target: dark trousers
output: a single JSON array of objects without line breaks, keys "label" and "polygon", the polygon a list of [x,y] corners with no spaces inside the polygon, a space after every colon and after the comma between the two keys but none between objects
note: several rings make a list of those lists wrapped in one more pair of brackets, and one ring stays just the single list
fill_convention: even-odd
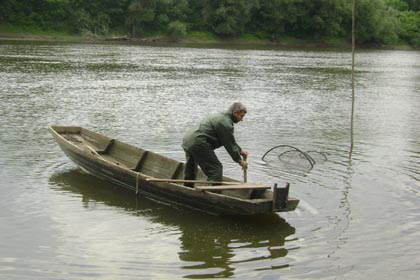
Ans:
[{"label": "dark trousers", "polygon": [[[194,145],[187,150],[185,150],[186,156],[186,162],[184,176],[184,180],[196,180],[198,165],[206,175],[209,181],[223,181],[223,167],[216,155],[213,149],[207,143],[203,143]],[[191,183],[186,183],[185,186],[193,187],[195,185]]]}]

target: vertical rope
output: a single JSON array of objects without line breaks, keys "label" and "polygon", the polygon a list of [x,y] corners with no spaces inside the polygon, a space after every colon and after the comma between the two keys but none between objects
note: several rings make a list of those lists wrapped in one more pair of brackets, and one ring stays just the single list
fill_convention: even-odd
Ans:
[{"label": "vertical rope", "polygon": [[[243,169],[243,177],[245,178],[243,178],[245,183],[247,183],[247,169]],[[245,161],[247,161],[247,156],[243,155],[243,161],[247,162]]]},{"label": "vertical rope", "polygon": [[137,172],[136,179],[136,195],[138,195],[139,183],[138,184],[139,180],[139,174],[141,173]]},{"label": "vertical rope", "polygon": [[351,119],[351,137],[350,152],[349,157],[351,158],[353,152],[354,140],[354,135],[353,131],[354,127],[354,115],[355,95],[355,44],[355,12],[356,0],[352,0],[352,98]]}]

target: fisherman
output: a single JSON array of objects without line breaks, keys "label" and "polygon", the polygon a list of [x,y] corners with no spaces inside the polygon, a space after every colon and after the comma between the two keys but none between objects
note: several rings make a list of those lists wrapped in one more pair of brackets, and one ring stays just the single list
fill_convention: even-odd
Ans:
[{"label": "fisherman", "polygon": [[[219,182],[223,180],[223,168],[214,151],[223,145],[233,160],[239,164],[245,170],[248,166],[246,160],[248,152],[244,150],[236,143],[234,136],[234,124],[242,121],[247,111],[246,107],[241,102],[235,102],[229,108],[227,112],[214,114],[201,121],[199,125],[184,136],[182,146],[186,154],[186,161],[184,177],[185,180],[196,180],[198,165],[206,175],[208,181],[217,181]],[[194,188],[194,184],[188,182],[183,185]]]}]

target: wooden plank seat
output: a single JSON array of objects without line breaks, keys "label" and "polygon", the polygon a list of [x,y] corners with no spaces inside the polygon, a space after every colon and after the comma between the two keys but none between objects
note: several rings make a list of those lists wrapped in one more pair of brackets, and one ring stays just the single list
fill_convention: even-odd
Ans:
[{"label": "wooden plank seat", "polygon": [[270,188],[262,184],[237,184],[235,185],[221,185],[201,186],[196,186],[195,189],[200,190],[206,191],[221,190],[253,190],[268,189]]},{"label": "wooden plank seat", "polygon": [[103,152],[97,152],[106,160],[112,162],[118,165],[122,165],[126,167],[137,172],[141,165],[147,157],[148,152],[140,148],[135,147],[117,140],[112,140]]}]

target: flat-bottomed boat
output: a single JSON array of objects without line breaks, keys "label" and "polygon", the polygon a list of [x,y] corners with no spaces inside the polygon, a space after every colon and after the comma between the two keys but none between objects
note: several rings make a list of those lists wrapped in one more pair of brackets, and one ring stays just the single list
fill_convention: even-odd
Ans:
[{"label": "flat-bottomed boat", "polygon": [[269,187],[263,184],[244,183],[224,176],[223,182],[208,182],[203,172],[200,169],[194,189],[183,185],[184,163],[103,135],[78,126],[50,126],[49,130],[60,147],[71,160],[83,170],[93,175],[111,182],[117,185],[156,201],[166,204],[185,207],[216,215],[249,215],[264,214],[296,210],[299,200],[295,198],[289,197],[289,184],[285,183],[285,187]]}]

